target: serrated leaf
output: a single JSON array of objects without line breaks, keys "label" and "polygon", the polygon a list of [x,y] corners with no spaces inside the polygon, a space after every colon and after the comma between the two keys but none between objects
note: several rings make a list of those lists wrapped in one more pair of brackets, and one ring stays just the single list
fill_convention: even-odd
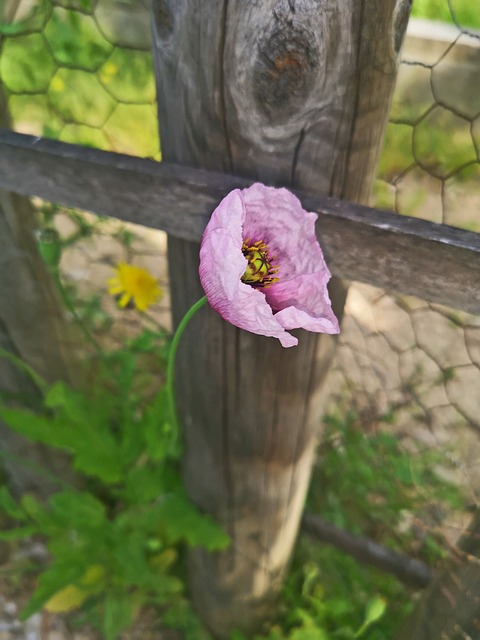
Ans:
[{"label": "serrated leaf", "polygon": [[118,482],[123,477],[123,458],[119,446],[110,432],[107,418],[101,409],[77,391],[71,389],[63,383],[59,382],[52,386],[47,395],[45,401],[46,406],[60,411],[66,428],[69,433],[69,443],[74,455],[74,467],[85,474],[95,476],[108,483]]}]

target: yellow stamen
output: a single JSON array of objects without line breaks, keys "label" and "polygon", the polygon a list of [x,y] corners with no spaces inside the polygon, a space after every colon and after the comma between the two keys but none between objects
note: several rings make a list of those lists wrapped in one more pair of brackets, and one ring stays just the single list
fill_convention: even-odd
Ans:
[{"label": "yellow stamen", "polygon": [[241,280],[246,283],[254,287],[268,288],[280,279],[274,275],[279,271],[279,266],[273,266],[272,263],[276,258],[276,256],[269,257],[269,246],[262,241],[258,241],[250,245],[248,237],[242,244],[242,252],[249,262]]}]

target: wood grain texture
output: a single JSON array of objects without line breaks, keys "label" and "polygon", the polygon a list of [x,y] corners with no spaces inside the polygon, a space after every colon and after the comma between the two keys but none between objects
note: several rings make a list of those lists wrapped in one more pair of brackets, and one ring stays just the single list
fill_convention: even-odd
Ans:
[{"label": "wood grain texture", "polygon": [[[171,235],[180,239],[198,242],[211,213],[218,203],[231,189],[247,187],[253,181],[241,177],[177,165],[167,162],[161,163],[0,130],[0,187],[26,195],[37,195],[50,201],[166,231]],[[303,193],[294,189],[305,208],[318,213],[317,231],[332,273],[347,280],[356,280],[381,287],[391,292],[418,296],[431,301],[474,313],[480,313],[480,288],[477,283],[480,270],[480,234],[371,208],[316,194]]]},{"label": "wood grain texture", "polygon": [[[397,66],[398,48],[403,30],[398,7],[409,7],[404,0],[252,0],[155,0],[154,5],[154,46],[162,153],[165,160],[245,176],[251,179],[365,202],[368,196]],[[234,542],[226,552],[214,555],[191,553],[191,587],[197,610],[219,638],[227,638],[233,626],[249,633],[270,614],[295,539],[309,477],[322,406],[322,384],[335,348],[332,337],[300,333],[300,346],[286,351],[278,343],[231,328],[208,308],[193,320],[179,356],[177,388],[186,441],[185,480],[192,499],[224,523]],[[198,244],[170,238],[169,255],[174,319],[175,323],[201,293],[198,281]],[[338,281],[331,289],[338,313],[342,312],[345,290]]]},{"label": "wood grain texture", "polygon": [[[72,384],[78,380],[78,362],[72,346],[73,341],[55,286],[39,253],[34,235],[36,226],[33,210],[29,199],[0,189],[0,347],[20,358],[46,380],[50,382],[60,379]],[[58,487],[58,482],[52,481],[53,475],[64,480],[75,482],[68,456],[27,440],[0,422],[1,466],[7,471],[10,487],[17,496],[30,492],[45,497]],[[0,359],[0,392],[22,398],[24,403],[39,403],[38,391],[27,376],[5,359]],[[0,125],[9,126],[9,120],[5,96],[0,86]]]}]

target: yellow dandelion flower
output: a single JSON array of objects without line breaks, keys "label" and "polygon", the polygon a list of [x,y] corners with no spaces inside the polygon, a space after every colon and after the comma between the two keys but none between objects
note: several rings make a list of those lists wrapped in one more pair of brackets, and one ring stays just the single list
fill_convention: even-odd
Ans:
[{"label": "yellow dandelion flower", "polygon": [[126,307],[131,300],[138,311],[145,311],[161,298],[162,292],[155,278],[146,270],[142,268],[122,262],[116,268],[116,276],[109,279],[108,284],[108,290],[111,295],[120,295],[119,302],[119,307]]}]

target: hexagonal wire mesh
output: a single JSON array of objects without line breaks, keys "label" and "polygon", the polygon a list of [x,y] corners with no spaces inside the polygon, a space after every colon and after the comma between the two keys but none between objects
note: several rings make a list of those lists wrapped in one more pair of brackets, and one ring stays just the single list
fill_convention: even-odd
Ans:
[{"label": "hexagonal wire mesh", "polygon": [[[127,154],[160,159],[154,76],[150,48],[150,4],[148,0],[6,0],[1,18],[0,93],[4,96],[11,126],[15,131]],[[113,301],[106,300],[106,313],[98,309],[99,299],[114,265],[121,261],[132,262],[134,254],[137,263],[160,275],[165,295],[153,314],[162,324],[169,326],[169,299],[166,278],[166,245],[164,234],[137,229],[133,234],[133,227],[100,220],[63,209],[58,211],[47,203],[35,203],[49,221],[55,211],[55,223],[65,237],[89,236],[82,241],[71,242],[63,254],[62,265],[65,278],[74,288],[77,301],[88,299],[91,315],[96,317],[96,330],[107,326],[108,317],[120,315]],[[114,324],[114,341],[138,326],[138,317],[123,314],[121,323]]]},{"label": "hexagonal wire mesh", "polygon": [[[7,0],[2,9],[0,75],[12,127],[18,131],[160,160],[153,72],[150,51],[149,0]],[[476,430],[480,425],[480,318],[406,296],[396,298],[363,284],[351,286],[338,354],[331,378],[331,407],[354,407],[367,433],[382,424],[381,415],[393,413],[393,429],[407,450],[435,448],[444,453],[438,471],[463,487],[465,507],[478,506],[480,491],[480,440]],[[480,232],[480,14],[462,0],[439,0],[431,3],[445,23],[411,20],[372,200],[372,205]],[[167,286],[164,235],[150,231],[102,228],[102,233],[77,242],[64,255],[62,265],[65,279],[75,282],[85,292],[101,292],[113,265],[122,259],[133,260],[158,274]],[[424,516],[422,530],[442,529],[451,542],[466,526],[465,508],[453,513],[441,508]],[[167,323],[168,297],[162,307],[161,321]],[[413,7],[422,11],[420,0]],[[108,313],[116,314],[112,303]]]},{"label": "hexagonal wire mesh", "polygon": [[113,0],[62,0],[58,2],[21,0],[8,0],[4,5],[2,53],[0,63],[0,74],[14,128],[18,131],[111,150],[159,159],[159,144],[155,100],[155,90],[150,50],[149,2],[117,2]]}]

